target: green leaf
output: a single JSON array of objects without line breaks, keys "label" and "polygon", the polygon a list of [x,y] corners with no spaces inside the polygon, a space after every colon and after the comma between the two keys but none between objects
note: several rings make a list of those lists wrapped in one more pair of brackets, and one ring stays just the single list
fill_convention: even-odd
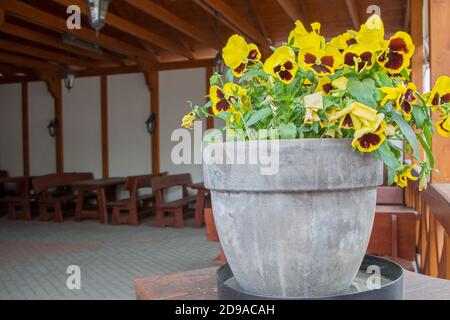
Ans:
[{"label": "green leaf", "polygon": [[378,149],[373,152],[374,156],[385,163],[387,167],[391,168],[392,170],[397,171],[402,169],[402,164],[399,158],[397,158],[390,148],[386,140]]},{"label": "green leaf", "polygon": [[431,168],[434,169],[435,162],[433,153],[432,153],[431,149],[431,145],[429,145],[425,139],[420,135],[417,135],[417,137],[421,144],[427,156],[428,163],[429,163]]},{"label": "green leaf", "polygon": [[245,127],[249,127],[262,120],[266,118],[273,113],[271,108],[264,108],[262,109],[257,110],[247,122]]},{"label": "green leaf", "polygon": [[388,180],[387,182],[388,186],[392,185],[394,182],[394,181],[396,170],[393,169],[389,167],[387,167],[387,176]]},{"label": "green leaf", "polygon": [[392,87],[392,82],[391,80],[385,71],[381,70],[376,72],[375,72],[373,76],[378,87]]},{"label": "green leaf", "polygon": [[229,82],[233,82],[234,80],[233,71],[230,69],[228,69],[226,73],[226,81]]},{"label": "green leaf", "polygon": [[419,148],[419,144],[416,135],[411,127],[404,119],[400,114],[396,112],[392,112],[392,115],[393,119],[397,124],[399,128],[407,140],[410,146],[412,147],[414,156],[418,159],[420,159]]},{"label": "green leaf", "polygon": [[356,78],[350,78],[348,84],[348,90],[353,97],[358,101],[371,107],[376,108],[377,104],[374,96],[375,82],[371,79],[364,79],[364,81],[360,81]]},{"label": "green leaf", "polygon": [[295,139],[297,134],[297,129],[294,123],[291,122],[287,124],[280,124],[279,128],[279,132],[281,139]]},{"label": "green leaf", "polygon": [[413,115],[416,125],[416,127],[420,129],[423,125],[425,120],[427,117],[425,113],[422,108],[416,105],[413,106],[413,112],[412,110]]},{"label": "green leaf", "polygon": [[433,132],[433,128],[431,123],[431,126],[427,125],[426,124],[423,128],[423,132],[427,143],[431,146],[432,144]]},{"label": "green leaf", "polygon": [[244,73],[244,75],[239,79],[239,83],[241,83],[253,77],[260,77],[264,79],[267,79],[267,74],[263,71],[259,69],[253,69]]},{"label": "green leaf", "polygon": [[216,117],[217,117],[225,121],[229,121],[231,116],[231,113],[227,112],[221,112],[216,115]]}]

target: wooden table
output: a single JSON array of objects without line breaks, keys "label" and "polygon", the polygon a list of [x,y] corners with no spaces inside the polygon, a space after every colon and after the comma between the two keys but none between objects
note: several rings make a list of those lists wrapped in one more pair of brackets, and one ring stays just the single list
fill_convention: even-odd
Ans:
[{"label": "wooden table", "polygon": [[[69,185],[78,191],[76,211],[75,214],[75,220],[80,221],[84,218],[93,218],[100,219],[102,223],[108,223],[108,219],[106,203],[108,201],[114,201],[116,197],[116,189],[118,185],[125,183],[126,179],[124,178],[107,178],[103,179],[97,179],[73,182]],[[97,210],[90,210],[84,209],[85,192],[96,192],[97,196]]]},{"label": "wooden table", "polygon": [[206,188],[205,187],[203,182],[199,182],[201,183],[196,183],[188,185],[189,188],[197,190],[196,206],[195,211],[195,217],[193,227],[197,228],[201,228],[204,223],[205,223],[204,214],[203,214],[205,206],[206,199],[210,198],[210,193],[208,189]]},{"label": "wooden table", "polygon": [[[216,278],[215,273],[217,269],[215,266],[210,268],[200,269],[191,271],[175,273],[164,275],[151,276],[143,278],[139,278],[135,280],[136,297],[140,300],[214,300],[218,299],[216,285]],[[408,271],[405,271],[404,286],[404,300],[450,300],[450,281],[431,277]]]}]

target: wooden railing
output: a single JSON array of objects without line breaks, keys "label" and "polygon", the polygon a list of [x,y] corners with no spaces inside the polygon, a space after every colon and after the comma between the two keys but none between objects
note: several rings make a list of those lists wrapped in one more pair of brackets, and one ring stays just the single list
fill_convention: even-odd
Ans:
[{"label": "wooden railing", "polygon": [[445,279],[450,279],[450,184],[446,184],[438,183],[429,185],[427,189],[419,192],[418,187],[418,181],[414,181],[406,190],[406,205],[413,207],[421,214],[419,225],[417,227],[418,238],[417,247],[419,267],[419,271],[424,274]]}]

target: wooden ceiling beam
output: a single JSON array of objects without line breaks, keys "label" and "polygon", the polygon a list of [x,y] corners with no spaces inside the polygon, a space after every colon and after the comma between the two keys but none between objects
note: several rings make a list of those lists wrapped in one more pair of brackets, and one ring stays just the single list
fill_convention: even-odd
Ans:
[{"label": "wooden ceiling beam", "polygon": [[306,18],[300,7],[299,1],[287,0],[277,0],[277,1],[282,8],[292,21],[293,21],[299,20],[306,24]]},{"label": "wooden ceiling beam", "polygon": [[[210,7],[202,0],[192,0],[207,13],[208,13],[211,18],[214,21],[219,18],[216,16],[216,11]],[[239,28],[228,21],[224,19],[220,19],[221,20],[217,24],[222,24],[226,26],[231,30],[236,33],[241,33],[241,31]],[[217,30],[216,26],[214,30]],[[222,48],[223,44],[221,44]]]},{"label": "wooden ceiling beam", "polygon": [[77,66],[85,68],[92,68],[97,66],[99,64],[91,62],[71,57],[61,54],[38,48],[25,45],[15,42],[0,39],[0,47],[3,47],[5,50],[22,54],[34,57],[57,62],[61,64]]},{"label": "wooden ceiling beam", "polygon": [[24,39],[42,44],[47,46],[74,53],[78,55],[94,59],[112,63],[116,63],[114,59],[109,54],[103,53],[102,54],[85,50],[66,44],[62,43],[61,38],[58,39],[54,37],[26,28],[22,27],[6,22],[0,26],[0,32]]},{"label": "wooden ceiling beam", "polygon": [[35,69],[39,68],[43,70],[47,70],[57,72],[61,72],[64,70],[59,66],[44,62],[40,60],[19,56],[4,52],[0,52],[0,61],[4,63],[26,68]]},{"label": "wooden ceiling beam", "polygon": [[265,26],[261,19],[261,18],[257,11],[256,6],[256,0],[248,0],[248,3],[251,14],[254,16],[258,25],[258,27],[261,33],[266,39],[270,39],[269,35]]},{"label": "wooden ceiling beam", "polygon": [[[131,35],[139,39],[153,44],[191,59],[195,59],[191,52],[190,52],[181,46],[164,37],[149,31],[145,28],[133,23],[110,12],[107,13],[106,20],[106,24],[114,28]],[[84,14],[88,14],[88,8],[83,0],[52,0],[55,2],[67,6],[75,4],[79,6]],[[141,55],[141,58],[148,58],[145,50],[143,50],[146,54],[138,54],[137,56]],[[99,38],[103,36],[100,34]]]},{"label": "wooden ceiling beam", "polygon": [[267,52],[270,52],[270,50],[267,39],[254,27],[248,23],[247,19],[243,17],[230,6],[222,0],[209,0],[204,2],[209,6],[215,11],[219,12],[226,19],[236,26],[241,30],[241,32],[260,45],[261,49]]},{"label": "wooden ceiling beam", "polygon": [[159,5],[152,1],[132,0],[123,0],[126,2],[145,13],[152,16],[173,28],[187,35],[196,40],[213,48],[218,48],[218,42],[213,39],[209,34],[193,26],[192,24],[177,16],[163,7]]},{"label": "wooden ceiling beam", "polygon": [[348,12],[351,18],[352,23],[355,30],[359,30],[360,26],[360,19],[359,17],[357,4],[355,0],[346,0],[346,4]]},{"label": "wooden ceiling beam", "polygon": [[5,12],[4,8],[0,6],[0,26],[2,26],[5,22]]},{"label": "wooden ceiling beam", "polygon": [[405,14],[403,26],[404,31],[409,32],[410,30],[411,12],[411,0],[407,0],[406,3]]},{"label": "wooden ceiling beam", "polygon": [[96,44],[100,46],[108,49],[131,57],[135,57],[139,56],[145,59],[149,58],[146,51],[138,48],[126,42],[121,41],[109,36],[102,34],[97,36],[95,32],[88,28],[69,30],[67,28],[65,19],[60,18],[27,4],[18,1],[10,0],[2,0],[7,14],[14,16],[18,18],[61,33],[67,32],[72,34],[76,37],[85,41]]}]

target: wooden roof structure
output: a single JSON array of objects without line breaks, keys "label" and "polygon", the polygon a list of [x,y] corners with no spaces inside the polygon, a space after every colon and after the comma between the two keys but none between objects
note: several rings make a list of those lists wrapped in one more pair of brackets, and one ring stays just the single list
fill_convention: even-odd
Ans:
[{"label": "wooden roof structure", "polygon": [[[267,56],[270,44],[285,41],[297,18],[307,25],[315,20],[322,23],[322,34],[329,38],[350,29],[356,29],[369,15],[367,8],[375,2],[380,8],[387,35],[399,30],[409,30],[410,0],[304,0],[300,1],[292,0],[113,0],[110,5],[105,26],[98,36],[89,25],[85,0],[0,0],[0,83],[20,81],[27,79],[39,78],[39,74],[53,72],[62,75],[64,67],[69,66],[76,71],[78,76],[111,74],[152,69],[161,70],[211,65],[212,59],[232,33],[243,34],[248,40],[257,44]],[[70,30],[66,27],[67,7],[72,4],[79,5],[83,14],[80,30]],[[101,53],[76,47],[63,42],[64,33],[72,34],[75,38],[97,46],[102,49]]]}]

